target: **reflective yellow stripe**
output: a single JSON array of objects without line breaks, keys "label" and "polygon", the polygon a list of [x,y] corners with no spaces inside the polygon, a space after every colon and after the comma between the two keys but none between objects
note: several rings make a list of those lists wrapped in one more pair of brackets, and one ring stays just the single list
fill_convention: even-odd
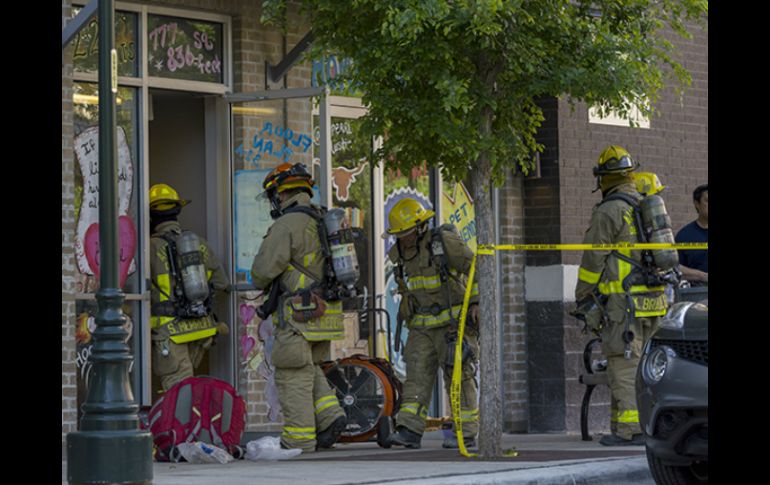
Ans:
[{"label": "reflective yellow stripe", "polygon": [[409,277],[407,284],[409,290],[418,290],[423,289],[425,290],[439,288],[441,285],[440,275],[436,275],[434,276],[425,276],[427,277],[417,276]]},{"label": "reflective yellow stripe", "polygon": [[[598,287],[600,292],[601,293],[606,295],[611,294],[622,294],[626,292],[622,287],[622,281],[631,273],[631,264],[619,258],[615,258],[618,265],[618,276],[617,280],[599,283]],[[630,258],[631,254],[629,249],[619,249],[618,252],[622,255]]]},{"label": "reflective yellow stripe", "polygon": [[662,316],[666,314],[667,310],[665,309],[661,309],[663,310],[649,311],[635,311],[635,316],[640,317]]},{"label": "reflective yellow stripe", "polygon": [[323,332],[303,331],[303,336],[309,341],[336,340],[344,338],[344,330],[340,330],[336,332]]},{"label": "reflective yellow stripe", "polygon": [[663,286],[649,287],[641,285],[632,286],[630,290],[632,294],[636,293],[657,292],[662,293],[665,289]]},{"label": "reflective yellow stripe", "polygon": [[620,281],[614,281],[610,282],[599,283],[598,287],[601,294],[607,295],[610,294],[622,294],[626,292],[623,289]]},{"label": "reflective yellow stripe", "polygon": [[[627,276],[631,273],[631,263],[617,257],[618,261],[618,281],[620,282],[624,281]],[[631,256],[631,249],[620,249],[618,251],[620,255],[630,258]]]},{"label": "reflective yellow stripe", "polygon": [[419,404],[420,403],[413,403],[409,402],[411,403],[406,403],[401,405],[401,411],[407,412],[416,415],[418,414]]},{"label": "reflective yellow stripe", "polygon": [[170,274],[166,273],[167,274],[159,274],[157,277],[157,283],[160,290],[160,295],[159,299],[161,302],[168,300],[168,296],[171,294],[170,285]]},{"label": "reflective yellow stripe", "polygon": [[301,428],[284,426],[282,434],[284,437],[302,440],[311,440],[316,438],[315,427],[311,427]]},{"label": "reflective yellow stripe", "polygon": [[167,317],[163,316],[165,317],[151,317],[151,328],[154,328],[153,329],[166,324],[174,320],[174,317]]},{"label": "reflective yellow stripe", "polygon": [[173,335],[169,338],[175,343],[179,344],[202,339],[210,337],[217,333],[217,328],[212,328],[180,335]]},{"label": "reflective yellow stripe", "polygon": [[638,410],[628,410],[619,414],[617,421],[621,423],[639,423],[639,419]]},{"label": "reflective yellow stripe", "polygon": [[[429,327],[443,324],[451,320],[449,309],[446,309],[438,315],[418,314],[413,317],[409,324],[410,326],[419,327]],[[452,307],[452,310],[455,316],[459,316],[463,305],[457,305]]]},{"label": "reflective yellow stripe", "polygon": [[473,284],[472,287],[471,296],[477,296],[479,295],[478,284],[476,283],[477,284]]},{"label": "reflective yellow stripe", "polygon": [[619,414],[620,414],[619,410],[615,409],[611,410],[611,422],[618,422]]},{"label": "reflective yellow stripe", "polygon": [[599,282],[601,275],[600,273],[592,272],[580,266],[579,271],[579,280],[583,281],[589,284],[595,284]]},{"label": "reflective yellow stripe", "polygon": [[210,280],[212,276],[213,272],[212,270],[207,270],[207,280]]},{"label": "reflective yellow stripe", "polygon": [[[621,294],[625,293],[622,287],[622,283],[619,281],[612,281],[614,282],[600,283],[599,286],[600,293],[607,295],[608,294]],[[664,292],[664,287],[649,287],[641,285],[635,285],[631,287],[630,292],[632,294],[652,292]]]},{"label": "reflective yellow stripe", "polygon": [[330,407],[335,405],[338,401],[335,395],[329,395],[321,398],[314,403],[315,407],[315,414],[320,414],[324,410]]},{"label": "reflective yellow stripe", "polygon": [[478,421],[479,417],[479,409],[474,409],[472,410],[461,410],[460,418],[462,422],[473,422]]}]

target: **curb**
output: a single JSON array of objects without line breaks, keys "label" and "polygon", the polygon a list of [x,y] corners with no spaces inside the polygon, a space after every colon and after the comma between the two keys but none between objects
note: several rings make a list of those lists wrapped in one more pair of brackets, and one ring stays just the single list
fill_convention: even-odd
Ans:
[{"label": "curb", "polygon": [[578,464],[550,466],[539,468],[520,468],[514,470],[482,474],[456,475],[418,479],[399,480],[376,482],[382,484],[417,485],[559,485],[567,484],[572,485],[616,485],[620,483],[654,484],[645,456],[637,458],[624,458]]}]

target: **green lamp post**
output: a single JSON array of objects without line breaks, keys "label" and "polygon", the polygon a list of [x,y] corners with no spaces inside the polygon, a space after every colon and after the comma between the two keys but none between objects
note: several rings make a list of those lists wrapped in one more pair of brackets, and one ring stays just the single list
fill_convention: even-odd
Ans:
[{"label": "green lamp post", "polygon": [[117,159],[115,97],[117,90],[117,54],[114,48],[114,0],[98,0],[99,56],[99,188],[100,288],[96,295],[98,306],[96,321],[97,327],[93,334],[93,350],[89,359],[92,365],[79,431],[67,434],[68,481],[71,485],[90,484],[150,484],[152,480],[152,440],[150,432],[139,430],[138,405],[134,400],[129,377],[129,367],[133,358],[127,343],[129,335],[124,327],[126,319],[122,311],[124,296],[118,284],[118,224]]}]

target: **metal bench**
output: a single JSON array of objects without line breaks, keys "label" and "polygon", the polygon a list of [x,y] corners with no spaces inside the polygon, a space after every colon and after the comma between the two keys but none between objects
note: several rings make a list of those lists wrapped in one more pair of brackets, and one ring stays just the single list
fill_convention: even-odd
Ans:
[{"label": "metal bench", "polygon": [[585,372],[579,376],[579,383],[586,385],[586,389],[583,398],[581,408],[581,435],[583,441],[593,441],[588,431],[588,416],[591,396],[594,389],[597,385],[609,385],[609,382],[606,370],[606,362],[605,360],[603,369],[599,366],[593,366],[592,355],[593,347],[601,343],[601,338],[594,338],[587,343],[583,353],[583,361]]}]

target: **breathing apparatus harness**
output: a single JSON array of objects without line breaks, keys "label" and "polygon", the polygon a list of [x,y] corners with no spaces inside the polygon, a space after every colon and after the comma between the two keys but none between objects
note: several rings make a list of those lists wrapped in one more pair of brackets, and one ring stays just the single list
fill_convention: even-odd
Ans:
[{"label": "breathing apparatus harness", "polygon": [[[206,317],[212,313],[212,299],[202,255],[200,251],[200,239],[191,231],[185,231],[181,233],[169,232],[159,235],[167,243],[166,250],[169,272],[175,283],[173,291],[174,295],[174,302],[164,302],[155,305],[154,313],[163,316],[173,316],[179,319],[189,319]],[[158,290],[170,299],[160,288],[155,285]],[[173,304],[173,309],[168,307]]]},{"label": "breathing apparatus harness", "polygon": [[[309,271],[299,262],[292,261],[292,267],[309,277],[315,282],[308,287],[300,289],[287,296],[301,296],[301,302],[291,303],[295,316],[295,320],[304,321],[321,316],[325,310],[325,302],[330,301],[334,302],[357,296],[355,286],[360,274],[354,243],[358,236],[352,229],[343,226],[344,210],[336,208],[331,210],[317,206],[302,206],[295,202],[288,207],[281,209],[279,205],[270,212],[274,219],[290,213],[302,213],[312,217],[316,224],[323,260],[323,273],[320,278]],[[281,296],[287,292],[281,285],[279,276],[271,284],[268,298],[257,310],[257,314],[264,319],[278,308]],[[279,324],[283,326],[283,318]]]},{"label": "breathing apparatus harness", "polygon": [[[616,250],[612,250],[610,254],[631,265],[632,271],[622,280],[621,285],[625,293],[627,313],[622,338],[625,345],[624,356],[627,360],[631,358],[630,344],[634,339],[634,334],[629,328],[635,306],[631,293],[631,286],[636,285],[643,285],[648,287],[662,286],[668,283],[676,285],[679,278],[678,271],[675,266],[678,261],[676,250],[641,250],[642,262],[640,263],[622,254]],[[604,198],[598,205],[615,200],[620,200],[631,206],[633,214],[633,222],[637,235],[637,241],[641,243],[653,242],[674,242],[672,233],[669,241],[670,225],[670,220],[660,197],[655,195],[650,196],[642,195],[641,200],[622,192],[617,192]],[[668,233],[659,237],[655,232],[659,233],[668,228]],[[659,211],[662,205],[662,213],[654,213],[655,210]],[[652,206],[649,202],[657,204]]]},{"label": "breathing apparatus harness", "polygon": [[[439,277],[444,293],[447,308],[443,308],[436,303],[430,307],[415,307],[416,311],[428,312],[436,316],[446,309],[449,313],[450,323],[450,329],[445,336],[448,349],[454,349],[448,353],[444,366],[450,373],[454,363],[454,350],[456,348],[458,320],[452,311],[451,289],[449,283],[449,278],[453,279],[462,286],[462,281],[450,272],[442,231],[454,231],[454,227],[450,224],[444,224],[430,231],[429,257],[433,265],[438,269]],[[410,294],[404,279],[405,274],[404,265],[405,260],[400,243],[397,238],[396,244],[399,256],[396,264],[395,279],[402,297],[409,298]],[[462,340],[462,364],[475,357],[465,338]],[[418,235],[416,247],[416,254],[410,260],[418,256],[422,240],[427,232],[423,232]],[[401,320],[399,319],[396,331],[396,346],[400,343]],[[468,317],[467,321],[469,327],[477,331],[477,327]]]}]

